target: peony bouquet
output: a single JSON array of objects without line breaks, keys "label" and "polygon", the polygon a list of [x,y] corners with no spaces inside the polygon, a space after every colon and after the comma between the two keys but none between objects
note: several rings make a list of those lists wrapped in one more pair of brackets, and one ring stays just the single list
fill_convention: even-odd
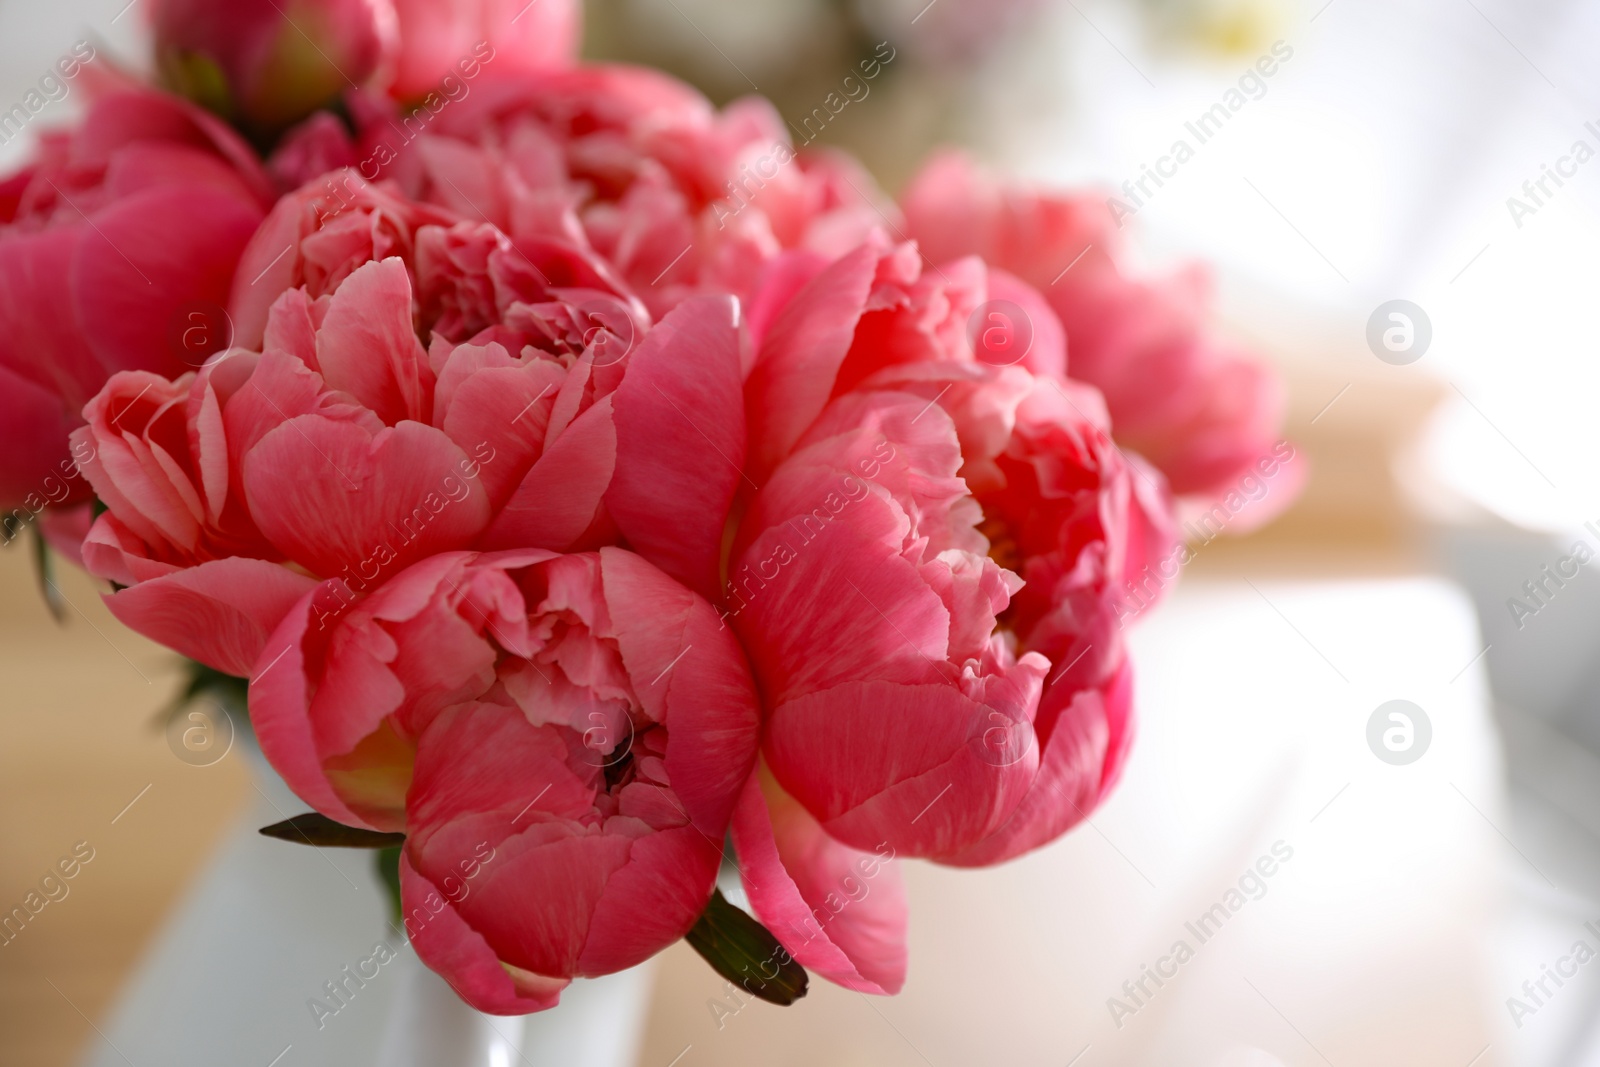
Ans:
[{"label": "peony bouquet", "polygon": [[0,184],[0,497],[9,536],[33,522],[109,588],[118,619],[213,671],[248,680],[249,718],[265,757],[313,811],[268,831],[310,843],[390,847],[405,929],[420,958],[478,1010],[514,1015],[554,1007],[570,980],[630,968],[685,936],[729,980],[780,1004],[804,993],[807,969],[856,991],[896,993],[907,974],[902,858],[994,865],[1052,841],[1091,813],[1117,781],[1135,731],[1128,592],[1177,550],[1176,499],[1211,502],[1274,455],[1282,402],[1276,379],[1208,333],[1206,275],[1132,276],[1104,199],[1010,187],[956,154],[933,160],[897,203],[847,156],[793,146],[784,119],[759,97],[716,109],[689,87],[648,69],[575,62],[576,6],[487,0],[161,0],[153,12],[156,83],[93,60],[79,76],[93,98],[77,127],[44,136],[31,163]]}]

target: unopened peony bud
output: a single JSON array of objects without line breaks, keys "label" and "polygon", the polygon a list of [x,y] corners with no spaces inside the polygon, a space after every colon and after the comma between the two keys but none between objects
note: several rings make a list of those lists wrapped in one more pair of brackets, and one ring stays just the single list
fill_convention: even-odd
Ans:
[{"label": "unopened peony bud", "polygon": [[157,60],[166,84],[254,134],[271,136],[337,98],[342,91],[362,85],[388,63],[396,44],[395,18],[391,0],[236,0],[227,4],[208,0],[162,0],[154,16]]}]

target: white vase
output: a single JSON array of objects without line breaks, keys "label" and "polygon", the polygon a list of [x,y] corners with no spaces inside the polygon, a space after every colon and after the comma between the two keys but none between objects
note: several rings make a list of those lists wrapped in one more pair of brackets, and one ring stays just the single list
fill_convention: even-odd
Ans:
[{"label": "white vase", "polygon": [[465,1005],[443,980],[407,953],[396,996],[389,1009],[377,1063],[385,1067],[514,1067],[518,1064],[594,1065],[600,1067],[634,1063],[650,984],[649,965],[597,980],[576,982],[563,993],[561,1004],[554,1010],[525,1017],[486,1016]]},{"label": "white vase", "polygon": [[[126,1067],[127,1063],[198,1067],[237,1063],[276,1067],[488,1067],[558,1064],[568,1067],[632,1067],[650,993],[650,965],[568,987],[558,1008],[526,1018],[484,1016],[463,1004],[385,923],[388,905],[369,851],[311,848],[261,837],[258,828],[308,810],[265,763],[246,734],[234,752],[252,761],[256,798],[177,907],[120,996],[111,1018],[82,1060],[86,1067]],[[370,963],[381,943],[389,963]]]}]

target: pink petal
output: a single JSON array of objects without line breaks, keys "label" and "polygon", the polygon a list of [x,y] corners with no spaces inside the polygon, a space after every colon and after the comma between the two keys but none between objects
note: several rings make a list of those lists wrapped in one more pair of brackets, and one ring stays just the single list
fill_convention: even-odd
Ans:
[{"label": "pink petal", "polygon": [[[913,564],[880,531],[896,531],[899,518],[888,503],[868,493],[838,509],[841,515],[827,523],[794,521],[771,527],[736,558],[726,603],[771,705],[852,679],[872,677],[908,683],[939,682],[949,677],[944,666],[949,647],[950,613]],[[814,498],[826,515],[825,501],[841,477],[837,471],[821,470]]]},{"label": "pink petal", "polygon": [[[789,701],[772,710],[764,752],[778,781],[838,840],[864,850],[886,842],[900,854],[934,858],[964,849],[994,831],[1020,803],[1039,764],[1038,745],[1031,743],[1033,708],[1027,695],[989,705],[948,684],[907,685],[865,680]],[[988,757],[982,741],[992,724],[1019,731],[1015,744],[999,759]],[[1036,681],[1030,701],[1038,702]]]},{"label": "pink petal", "polygon": [[158,440],[181,452],[189,447],[182,413],[190,382],[187,377],[174,383],[152,373],[139,371],[114,374],[83,411],[90,426],[74,432],[74,446],[83,457],[81,471],[100,497],[136,535],[151,545],[171,544],[188,549],[194,547],[200,532],[195,493],[186,473],[158,459]]},{"label": "pink petal", "polygon": [[716,596],[723,530],[729,507],[740,484],[744,456],[745,430],[737,324],[738,306],[730,297],[697,297],[683,302],[654,327],[630,358],[625,376],[613,397],[617,430],[617,467],[605,502],[632,549],[707,598]]},{"label": "pink petal", "polygon": [[485,221],[504,231],[510,229],[509,209],[506,196],[506,184],[501,167],[488,151],[456,139],[425,135],[416,140],[416,148],[423,168],[444,205],[463,217]]},{"label": "pink petal", "polygon": [[87,225],[69,225],[28,234],[8,233],[0,244],[0,365],[49,393],[62,398],[65,407],[76,413],[102,385],[108,373],[83,336],[70,286],[62,284],[90,230]]},{"label": "pink petal", "polygon": [[407,419],[428,422],[433,382],[424,351],[413,329],[411,284],[404,262],[395,256],[381,261],[366,263],[351,273],[334,294],[317,336],[317,357],[328,388],[350,393],[390,426]]},{"label": "pink petal", "polygon": [[235,333],[234,344],[253,349],[260,347],[267,327],[270,308],[280,296],[298,284],[300,254],[298,247],[309,226],[314,209],[299,196],[288,196],[281,199],[263,221],[242,253],[231,288],[228,306]]},{"label": "pink petal", "polygon": [[62,501],[75,492],[80,495],[87,487],[80,479],[64,477],[62,470],[71,466],[68,456],[68,435],[80,420],[67,410],[59,397],[0,365],[0,454],[6,458],[0,466],[0,512],[26,506],[31,510],[42,508],[47,500]]},{"label": "pink petal", "polygon": [[805,286],[774,321],[765,338],[746,388],[751,434],[749,471],[758,485],[791,448],[827,404],[839,369],[853,342],[855,331],[877,271],[880,252],[868,243],[837,261]]},{"label": "pink petal", "polygon": [[[204,187],[163,187],[129,196],[95,213],[93,228],[78,247],[72,267],[71,282],[78,322],[105,370],[146,369],[175,374],[196,359],[174,340],[174,327],[186,307],[197,302],[220,306],[227,301],[235,265],[262,216],[255,202]],[[216,349],[226,347],[226,337],[217,337]]]},{"label": "pink petal", "polygon": [[554,730],[532,726],[515,708],[466,704],[443,714],[427,731],[420,744],[412,794],[414,832],[407,851],[418,872],[448,887],[467,855],[490,844],[494,852],[456,900],[459,914],[485,937],[503,961],[539,973],[564,975],[609,973],[635,964],[681,937],[693,925],[711,893],[720,855],[717,842],[688,825],[646,834],[578,822],[591,811],[593,785],[579,780],[568,768],[566,744]]},{"label": "pink petal", "polygon": [[125,586],[130,586],[172,573],[181,568],[149,558],[149,546],[109,510],[94,520],[82,544],[82,564],[90,574]]},{"label": "pink petal", "polygon": [[1036,290],[1012,274],[992,266],[988,269],[988,298],[990,302],[1007,301],[1021,309],[1030,340],[1027,350],[1022,353],[997,356],[987,352],[979,333],[975,353],[980,360],[1010,365],[1020,366],[1037,375],[1057,379],[1066,378],[1069,356],[1066,334],[1057,314]]},{"label": "pink petal", "polygon": [[938,857],[938,862],[965,867],[992,866],[1052,842],[1088,816],[1109,793],[1121,773],[1133,735],[1132,664],[1126,661],[1105,689],[1086,689],[1071,693],[1063,687],[1053,687],[1042,701],[1040,719],[1052,718],[1055,724],[1044,742],[1044,751],[1037,775],[1024,798],[1004,824],[982,840],[956,854]]},{"label": "pink petal", "polygon": [[180,97],[152,90],[129,80],[94,100],[74,145],[75,152],[86,162],[106,159],[119,149],[140,141],[167,141],[207,149],[227,160],[264,206],[270,204],[274,195],[271,181],[250,146],[219,118]]},{"label": "pink petal", "polygon": [[743,882],[755,914],[780,941],[798,963],[847,988],[873,994],[896,994],[904,984],[907,963],[906,940],[907,904],[900,871],[887,844],[872,853],[854,850],[830,838],[810,815],[759,769],[746,784],[733,817],[732,834]]},{"label": "pink petal", "polygon": [[510,969],[497,958],[484,939],[461,918],[455,907],[428,882],[416,873],[408,857],[402,854],[400,867],[403,913],[408,935],[421,960],[447,980],[459,996],[478,1011],[503,1015],[522,1015],[555,1007],[569,979],[542,976]]},{"label": "pink petal", "polygon": [[720,861],[720,837],[712,839],[693,826],[656,832],[632,842],[627,864],[611,875],[593,911],[593,917],[578,965],[583,974],[608,974],[632,966],[687,934],[710,900]]},{"label": "pink petal", "polygon": [[268,433],[243,460],[244,483],[251,511],[263,534],[281,551],[320,576],[331,577],[349,569],[375,564],[391,574],[429,554],[467,546],[488,523],[489,505],[481,484],[467,473],[473,463],[442,431],[410,421],[374,434],[361,427],[312,414],[294,418]]},{"label": "pink petal", "polygon": [[760,275],[760,280],[745,315],[751,343],[759,353],[772,324],[794,298],[829,265],[829,260],[818,253],[806,250],[792,250],[781,253],[767,264]]},{"label": "pink petal", "polygon": [[460,345],[452,351],[440,371],[435,403],[435,420],[452,439],[482,462],[478,476],[495,508],[504,504],[540,456],[555,395],[566,375],[559,365],[546,359],[515,360],[498,343],[486,346]]},{"label": "pink petal", "polygon": [[573,773],[568,764],[568,751],[559,731],[535,728],[518,709],[469,701],[440,713],[419,740],[416,767],[407,800],[415,846],[425,867],[435,828],[479,814],[497,812],[505,816],[502,834],[526,829],[547,815],[575,818],[591,810],[594,786]]},{"label": "pink petal", "polygon": [[583,412],[543,453],[482,537],[482,547],[487,549],[532,548],[563,550],[572,546],[595,521],[615,466],[616,433],[609,396]]},{"label": "pink petal", "polygon": [[267,638],[299,599],[315,587],[315,580],[276,564],[246,558],[226,558],[142,582],[104,598],[113,614],[130,628],[214,669],[236,676],[248,676],[266,644]]},{"label": "pink petal", "polygon": [[671,735],[665,763],[674,791],[700,831],[719,841],[729,820],[732,803],[754,759],[759,733],[758,698],[743,655],[731,629],[719,622],[711,606],[636,555],[609,546],[600,550],[605,597],[622,656],[641,704],[652,719],[667,723]]},{"label": "pink petal", "polygon": [[240,673],[250,677],[249,706],[251,723],[264,755],[298,797],[323,814],[346,825],[379,829],[349,806],[336,791],[324,772],[311,721],[312,682],[307,672],[310,659],[321,656],[320,643],[326,640],[312,625],[316,604],[337,602],[338,596],[334,582],[325,582],[311,589],[295,604],[269,638],[256,663]]}]

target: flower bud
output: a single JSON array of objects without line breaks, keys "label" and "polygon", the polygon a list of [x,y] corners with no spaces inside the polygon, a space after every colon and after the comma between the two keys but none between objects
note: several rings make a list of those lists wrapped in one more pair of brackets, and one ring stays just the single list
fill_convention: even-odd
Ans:
[{"label": "flower bud", "polygon": [[394,11],[389,0],[243,0],[222,4],[209,0],[162,0],[154,16],[157,61],[166,84],[255,135],[272,136],[336,99],[344,90],[360,86],[391,59],[396,39]]}]

